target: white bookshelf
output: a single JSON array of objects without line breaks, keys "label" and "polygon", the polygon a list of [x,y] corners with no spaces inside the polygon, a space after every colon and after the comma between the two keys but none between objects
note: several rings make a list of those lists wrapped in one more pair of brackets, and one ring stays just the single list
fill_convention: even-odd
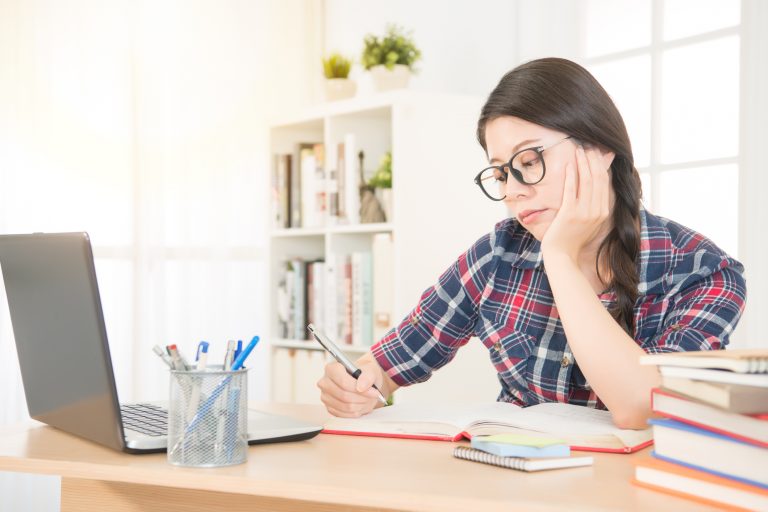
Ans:
[{"label": "white bookshelf", "polygon": [[[316,342],[281,338],[276,307],[278,280],[285,261],[292,258],[325,259],[332,255],[370,250],[374,233],[391,233],[393,240],[392,325],[398,323],[418,301],[422,293],[459,254],[503,217],[503,210],[483,197],[471,180],[485,162],[484,155],[475,138],[475,126],[482,102],[481,98],[403,91],[323,104],[273,123],[270,132],[271,154],[294,153],[299,143],[323,143],[325,147],[325,170],[333,169],[336,164],[336,146],[349,133],[354,134],[357,149],[365,152],[366,179],[378,166],[380,157],[387,151],[392,151],[393,185],[392,219],[376,224],[341,224],[319,227],[275,229],[272,215],[268,217],[269,249],[269,342],[271,359],[271,398],[276,401],[319,404],[319,392],[315,385],[328,358]],[[353,360],[367,351],[369,346],[340,345]],[[488,367],[487,355],[483,354],[484,365]]]}]

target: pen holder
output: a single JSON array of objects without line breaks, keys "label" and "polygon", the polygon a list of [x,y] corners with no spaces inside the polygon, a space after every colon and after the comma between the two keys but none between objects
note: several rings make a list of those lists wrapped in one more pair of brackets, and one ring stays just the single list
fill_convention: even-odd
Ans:
[{"label": "pen holder", "polygon": [[247,370],[226,371],[214,366],[204,371],[170,371],[170,394],[168,418],[168,461],[175,466],[214,467],[232,465],[245,462],[247,455]]}]

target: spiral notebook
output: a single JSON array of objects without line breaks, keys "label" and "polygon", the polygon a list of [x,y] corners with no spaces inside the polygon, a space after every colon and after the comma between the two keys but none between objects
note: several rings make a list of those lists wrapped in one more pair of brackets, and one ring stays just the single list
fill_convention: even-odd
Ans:
[{"label": "spiral notebook", "polygon": [[593,457],[539,458],[535,459],[512,457],[505,457],[492,454],[472,448],[463,446],[460,446],[453,449],[453,456],[462,459],[505,468],[529,472],[554,469],[588,466],[593,465]]}]

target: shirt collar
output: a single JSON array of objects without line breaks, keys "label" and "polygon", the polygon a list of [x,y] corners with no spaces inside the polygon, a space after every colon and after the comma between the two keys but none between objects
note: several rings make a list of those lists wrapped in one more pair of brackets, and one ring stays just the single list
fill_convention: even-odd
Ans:
[{"label": "shirt collar", "polygon": [[514,231],[513,238],[517,238],[516,246],[519,247],[519,251],[510,262],[512,266],[519,269],[537,269],[542,268],[543,262],[543,257],[540,243],[529,231],[518,224],[519,228]]}]

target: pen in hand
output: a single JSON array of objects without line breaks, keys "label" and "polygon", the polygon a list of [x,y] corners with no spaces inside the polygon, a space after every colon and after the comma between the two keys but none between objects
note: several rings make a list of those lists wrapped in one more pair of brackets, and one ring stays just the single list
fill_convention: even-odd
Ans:
[{"label": "pen in hand", "polygon": [[[332,357],[343,366],[348,374],[357,380],[362,371],[355,366],[331,340],[316,328],[313,324],[309,324],[307,328],[313,336]],[[388,405],[387,400],[376,385],[374,383],[372,387],[377,393],[379,401],[384,405]]]}]

